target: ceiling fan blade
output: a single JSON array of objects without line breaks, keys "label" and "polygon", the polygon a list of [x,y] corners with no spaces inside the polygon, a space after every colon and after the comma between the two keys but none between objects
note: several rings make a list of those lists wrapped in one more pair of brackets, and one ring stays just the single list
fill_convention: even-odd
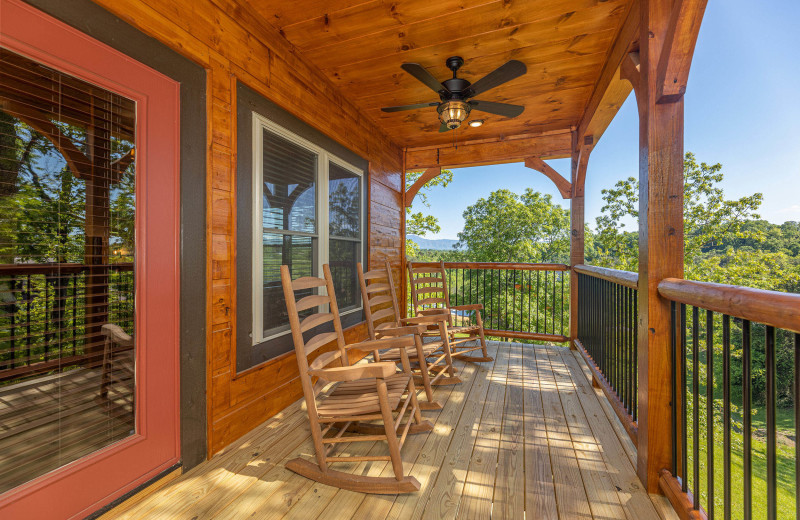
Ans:
[{"label": "ceiling fan blade", "polygon": [[440,103],[434,102],[428,103],[422,103],[407,105],[400,106],[386,107],[380,108],[384,112],[394,112],[424,108],[431,106],[436,106]]},{"label": "ceiling fan blade", "polygon": [[472,107],[472,110],[476,110],[502,116],[510,118],[516,117],[523,113],[524,109],[524,106],[503,103],[483,101],[476,100],[468,101]]},{"label": "ceiling fan blade", "polygon": [[480,94],[505,83],[525,74],[527,70],[526,66],[521,62],[517,60],[510,60],[474,83],[469,88],[469,93],[468,98]]},{"label": "ceiling fan blade", "polygon": [[440,82],[421,65],[417,63],[402,63],[401,68],[413,76],[432,90],[437,93],[444,88]]},{"label": "ceiling fan blade", "polygon": [[441,133],[446,132],[452,130],[444,123],[442,123],[439,129],[440,134]]}]

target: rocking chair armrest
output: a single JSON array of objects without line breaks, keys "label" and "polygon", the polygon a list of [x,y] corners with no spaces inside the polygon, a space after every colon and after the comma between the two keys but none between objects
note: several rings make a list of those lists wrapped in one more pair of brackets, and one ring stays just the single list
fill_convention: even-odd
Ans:
[{"label": "rocking chair armrest", "polygon": [[367,340],[357,343],[346,345],[345,349],[349,350],[353,349],[366,350],[379,350],[393,348],[402,348],[411,346],[411,347],[415,346],[415,341],[413,336],[402,336],[398,337],[387,337],[375,340]]},{"label": "rocking chair armrest", "polygon": [[414,317],[405,318],[401,318],[401,322],[408,324],[435,324],[444,321],[448,321],[450,315],[444,311],[444,313],[440,312],[440,313]]},{"label": "rocking chair armrest", "polygon": [[484,307],[483,304],[477,303],[479,304],[470,304],[450,307],[451,310],[483,310]]},{"label": "rocking chair armrest", "polygon": [[380,378],[386,378],[396,374],[396,364],[392,362],[375,362],[343,367],[333,367],[313,370],[309,370],[309,375],[330,382],[352,381],[361,379]]},{"label": "rocking chair armrest", "polygon": [[423,325],[410,325],[412,326],[389,327],[379,329],[375,331],[378,336],[385,337],[397,337],[411,335],[421,334],[426,331],[426,327]]}]

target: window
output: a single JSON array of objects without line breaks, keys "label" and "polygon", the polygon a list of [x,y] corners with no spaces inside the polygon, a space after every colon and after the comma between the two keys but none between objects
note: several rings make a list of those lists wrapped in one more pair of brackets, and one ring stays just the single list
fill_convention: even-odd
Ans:
[{"label": "window", "polygon": [[314,144],[254,113],[253,118],[253,250],[252,345],[289,334],[289,326],[280,278],[280,265],[289,265],[293,278],[304,276],[322,276],[322,265],[330,264],[337,301],[342,314],[354,313],[362,308],[355,267],[363,255],[363,171]]}]

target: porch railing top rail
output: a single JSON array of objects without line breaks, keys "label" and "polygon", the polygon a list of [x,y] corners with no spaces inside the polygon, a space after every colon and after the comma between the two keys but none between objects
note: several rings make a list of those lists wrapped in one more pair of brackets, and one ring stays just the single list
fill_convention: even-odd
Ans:
[{"label": "porch railing top rail", "polygon": [[659,294],[665,298],[677,302],[729,315],[735,317],[795,332],[800,333],[800,294],[787,293],[714,283],[670,278],[661,281],[658,286]]},{"label": "porch railing top rail", "polygon": [[606,280],[620,285],[634,289],[638,289],[638,273],[589,265],[580,264],[573,267],[573,271],[583,274]]},{"label": "porch railing top rail", "polygon": [[[445,268],[452,269],[480,269],[484,270],[489,269],[503,270],[554,271],[567,271],[571,268],[568,265],[555,263],[526,263],[504,262],[444,262]],[[416,265],[422,267],[439,267],[441,262],[412,262]]]},{"label": "porch railing top rail", "polygon": [[[67,274],[84,272],[91,267],[99,267],[88,264],[80,263],[33,263],[29,264],[0,264],[0,276],[5,275],[32,275],[41,274],[50,275],[54,273]],[[133,263],[129,262],[115,263],[105,264],[105,266],[112,270],[125,271],[133,271]]]}]

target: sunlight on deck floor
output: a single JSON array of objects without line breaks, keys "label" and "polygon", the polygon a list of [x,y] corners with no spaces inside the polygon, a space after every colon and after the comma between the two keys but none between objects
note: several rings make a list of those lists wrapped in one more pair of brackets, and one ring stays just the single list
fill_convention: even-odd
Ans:
[{"label": "sunlight on deck floor", "polygon": [[[285,470],[284,463],[298,455],[313,458],[307,415],[298,401],[219,454],[141,500],[134,499],[101,518],[232,519],[236,518],[359,519],[387,518],[406,519],[500,519],[618,519],[641,520],[677,517],[662,497],[649,497],[634,474],[635,449],[604,397],[591,386],[589,372],[580,357],[566,348],[492,342],[489,353],[496,358],[492,363],[458,362],[463,384],[436,388],[436,399],[445,405],[441,411],[424,411],[424,416],[436,425],[432,433],[410,436],[402,452],[406,465],[423,486],[418,493],[398,496],[367,495],[322,485]],[[391,466],[383,461],[334,466],[340,470],[391,477]],[[349,454],[385,453],[385,444],[360,442],[347,447]]]}]

